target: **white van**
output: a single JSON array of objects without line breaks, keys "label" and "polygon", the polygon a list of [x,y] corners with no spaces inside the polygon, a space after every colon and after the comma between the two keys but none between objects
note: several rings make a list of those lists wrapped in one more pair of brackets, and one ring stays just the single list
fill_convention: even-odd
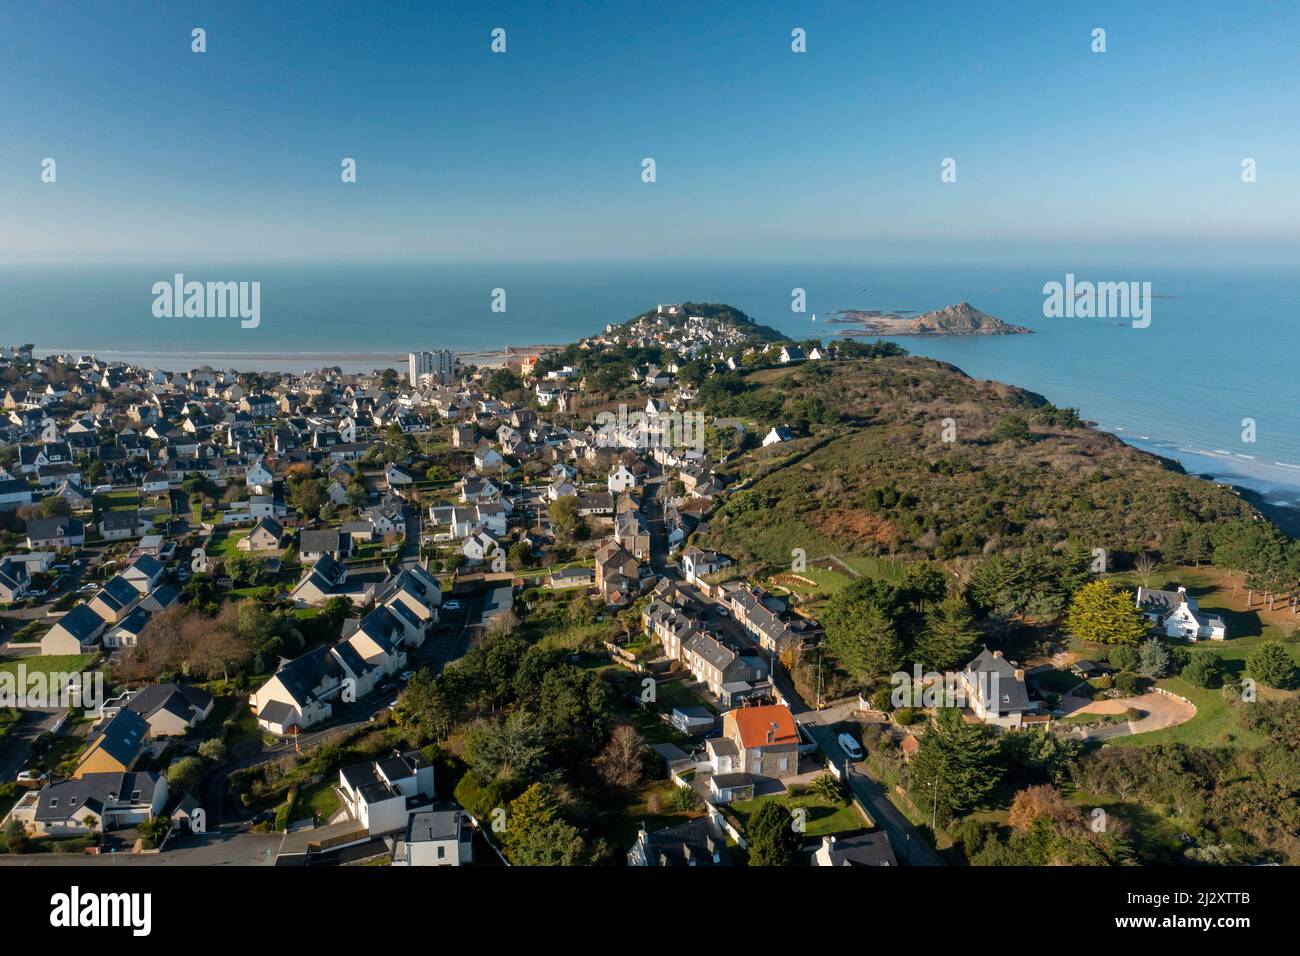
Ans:
[{"label": "white van", "polygon": [[863,759],[863,753],[859,744],[848,732],[839,734],[837,742],[840,747],[849,758],[855,761]]}]

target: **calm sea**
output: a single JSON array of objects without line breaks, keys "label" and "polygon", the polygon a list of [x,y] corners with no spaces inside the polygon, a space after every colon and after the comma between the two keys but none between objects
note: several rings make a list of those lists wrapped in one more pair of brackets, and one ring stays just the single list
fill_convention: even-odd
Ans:
[{"label": "calm sea", "polygon": [[[91,351],[174,367],[201,361],[237,367],[309,367],[346,356],[367,369],[413,349],[439,347],[467,350],[570,341],[659,303],[688,300],[727,302],[794,337],[831,337],[846,326],[827,323],[828,312],[846,308],[923,311],[964,300],[1007,321],[1035,329],[1030,337],[899,339],[911,351],[951,362],[975,377],[1002,380],[1040,392],[1058,405],[1071,406],[1133,444],[1180,460],[1189,471],[1216,475],[1259,490],[1276,503],[1300,503],[1300,376],[1296,370],[1300,272],[1143,270],[1063,264],[1060,269],[1011,267],[904,268],[863,265],[620,264],[236,265],[171,263],[155,268],[121,265],[0,268],[0,343],[35,342],[41,351]],[[1068,270],[1082,280],[1150,280],[1155,296],[1150,326],[1138,330],[1107,319],[1044,319],[1042,285],[1063,280]],[[246,331],[229,319],[159,319],[152,317],[152,286],[179,271],[191,280],[260,281],[261,325]],[[807,291],[807,313],[791,312],[791,289]],[[491,311],[493,289],[506,290],[506,312]],[[1255,441],[1243,441],[1244,419],[1253,419]]]}]

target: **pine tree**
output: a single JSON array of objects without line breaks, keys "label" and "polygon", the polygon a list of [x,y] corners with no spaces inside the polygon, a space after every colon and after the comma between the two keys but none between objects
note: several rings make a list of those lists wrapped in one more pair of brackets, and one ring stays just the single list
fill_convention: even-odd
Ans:
[{"label": "pine tree", "polygon": [[1290,689],[1296,682],[1296,665],[1287,651],[1280,643],[1271,642],[1261,645],[1247,657],[1247,669],[1249,674],[1266,686],[1283,689]]},{"label": "pine tree", "polygon": [[1137,608],[1130,592],[1117,592],[1109,582],[1100,580],[1084,585],[1075,595],[1066,616],[1067,631],[1080,639],[1106,644],[1137,644],[1146,637],[1148,628],[1145,619]]},{"label": "pine tree", "polygon": [[856,679],[864,683],[888,676],[902,668],[905,658],[905,648],[889,615],[875,602],[864,602],[853,609],[855,613],[841,613],[826,621],[828,644],[843,667]]},{"label": "pine tree", "polygon": [[920,738],[920,744],[910,764],[910,791],[913,799],[919,806],[936,807],[939,819],[945,821],[958,814],[981,806],[1003,776],[999,745],[985,725],[964,722],[960,709],[944,708],[937,711],[937,718]]},{"label": "pine tree", "polygon": [[916,655],[923,668],[942,671],[956,667],[969,661],[974,655],[974,647],[980,636],[974,617],[964,598],[958,594],[952,594],[937,605],[926,617]]},{"label": "pine tree", "polygon": [[1157,638],[1153,637],[1141,644],[1138,652],[1137,669],[1138,673],[1145,677],[1154,679],[1168,675],[1172,663],[1170,653]]},{"label": "pine tree", "polygon": [[782,804],[771,801],[761,803],[750,819],[747,831],[749,842],[748,864],[752,866],[784,866],[792,864],[801,842],[793,827],[793,819],[790,813]]}]

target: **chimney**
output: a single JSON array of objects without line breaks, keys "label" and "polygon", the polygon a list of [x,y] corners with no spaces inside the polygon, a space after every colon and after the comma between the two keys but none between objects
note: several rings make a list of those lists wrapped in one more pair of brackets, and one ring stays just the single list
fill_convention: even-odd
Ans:
[{"label": "chimney", "polygon": [[1021,668],[1016,668],[1014,672],[1014,676],[1017,681],[1024,681],[1024,670]]},{"label": "chimney", "polygon": [[1003,656],[1002,650],[996,650],[992,652],[992,656],[997,659],[1001,659]]},{"label": "chimney", "polygon": [[772,722],[769,727],[767,738],[767,743],[772,743],[775,741],[778,725],[776,722]]}]

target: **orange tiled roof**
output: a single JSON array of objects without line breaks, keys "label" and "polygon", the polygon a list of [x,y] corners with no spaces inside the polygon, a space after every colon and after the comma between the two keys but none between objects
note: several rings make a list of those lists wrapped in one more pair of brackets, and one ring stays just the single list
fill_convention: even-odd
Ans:
[{"label": "orange tiled roof", "polygon": [[[799,739],[790,710],[781,704],[740,708],[733,712],[741,744],[746,749],[776,744],[797,744]],[[772,740],[768,740],[769,730],[773,724],[777,726]]]}]

